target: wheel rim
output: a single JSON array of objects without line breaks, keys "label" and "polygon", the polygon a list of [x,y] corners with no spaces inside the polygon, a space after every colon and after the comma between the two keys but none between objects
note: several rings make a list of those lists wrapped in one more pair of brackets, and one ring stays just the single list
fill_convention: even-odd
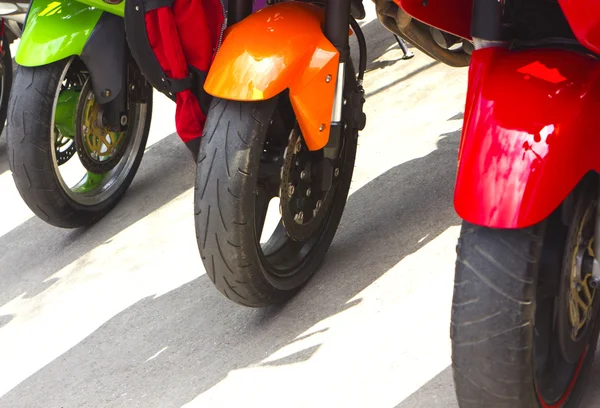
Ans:
[{"label": "wheel rim", "polygon": [[542,296],[538,287],[536,315],[534,352],[535,382],[538,399],[543,408],[561,408],[570,396],[577,382],[589,349],[589,344],[594,328],[594,321],[598,308],[598,302],[595,295],[595,290],[588,286],[591,278],[593,256],[592,245],[594,233],[595,211],[596,204],[591,199],[580,220],[576,220],[576,232],[573,250],[564,251],[564,267],[560,269],[558,292],[551,296]]},{"label": "wheel rim", "polygon": [[[81,162],[71,164],[74,157],[80,158],[74,154],[65,161],[60,158],[59,142],[64,143],[58,136],[64,137],[57,128],[56,119],[57,108],[61,92],[65,91],[65,84],[76,57],[72,57],[67,62],[62,72],[54,97],[50,130],[52,161],[56,176],[64,192],[75,202],[84,206],[93,206],[103,203],[115,193],[125,182],[136,161],[139,150],[143,141],[144,129],[148,112],[146,104],[132,104],[129,114],[129,119],[130,126],[127,131],[129,140],[127,147],[118,163],[108,172],[101,174],[94,173],[87,171]],[[63,172],[64,165],[68,160],[70,168]],[[81,92],[78,98],[85,97]]]},{"label": "wheel rim", "polygon": [[[320,193],[306,182],[301,189],[295,183],[303,170],[307,181],[309,170],[294,160],[290,161],[297,167],[293,172],[297,177],[290,177],[285,167],[286,163],[290,163],[289,154],[298,154],[307,151],[300,134],[290,106],[285,102],[279,102],[268,131],[259,173],[255,203],[255,219],[256,241],[262,263],[270,277],[275,279],[290,278],[301,273],[302,269],[311,259],[320,242],[330,220],[330,216],[336,200],[345,169],[346,153],[345,145],[340,152],[340,163],[337,180],[327,192]],[[279,198],[279,221],[269,238],[260,243],[269,203],[272,198]],[[301,209],[296,206],[298,200],[288,200],[292,196],[296,198],[301,195],[313,206],[309,211],[317,211],[307,216],[299,216]],[[295,211],[293,215],[286,216],[287,206],[292,207]],[[298,231],[301,226],[306,226],[306,234]],[[314,160],[321,153],[316,151],[310,159]],[[288,180],[293,180],[290,187]],[[308,189],[312,189],[308,196]]]}]

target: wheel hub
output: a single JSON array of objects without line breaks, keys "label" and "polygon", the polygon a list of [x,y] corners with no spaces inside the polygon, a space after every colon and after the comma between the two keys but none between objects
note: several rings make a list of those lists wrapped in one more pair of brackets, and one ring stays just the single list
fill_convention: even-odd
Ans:
[{"label": "wheel hub", "polygon": [[332,199],[331,189],[322,191],[314,174],[314,164],[320,162],[319,152],[310,152],[303,142],[299,131],[295,128],[291,133],[285,150],[283,163],[281,171],[280,198],[280,210],[283,224],[288,234],[292,239],[300,241],[305,240],[320,228],[320,224],[326,215]]}]

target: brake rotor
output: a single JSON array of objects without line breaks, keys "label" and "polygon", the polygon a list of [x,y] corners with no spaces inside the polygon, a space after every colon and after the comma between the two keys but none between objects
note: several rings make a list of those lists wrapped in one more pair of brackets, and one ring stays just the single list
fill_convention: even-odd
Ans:
[{"label": "brake rotor", "polygon": [[83,87],[77,108],[74,140],[77,152],[84,167],[89,171],[96,174],[103,174],[108,172],[114,168],[123,156],[127,148],[128,143],[130,139],[128,131],[117,132],[111,131],[101,123],[100,107],[96,100],[89,78]]},{"label": "brake rotor", "polygon": [[282,221],[288,235],[294,240],[303,241],[307,239],[319,230],[332,201],[332,188],[323,192],[317,182],[317,178],[312,174],[314,165],[322,160],[321,153],[308,151],[297,128],[290,133],[287,147],[285,148],[283,164],[281,169],[280,200],[280,210]]},{"label": "brake rotor", "polygon": [[55,151],[57,164],[60,166],[64,164],[68,161],[74,156],[76,152],[76,148],[75,143],[73,139],[65,136],[58,132],[56,132],[55,141]]},{"label": "brake rotor", "polygon": [[595,215],[595,205],[590,205],[586,210],[578,226],[576,240],[571,253],[566,255],[570,258],[567,278],[563,280],[561,301],[559,307],[566,308],[565,313],[558,313],[559,324],[562,328],[559,332],[559,340],[563,357],[571,363],[577,362],[587,346],[594,325],[592,320],[595,313],[595,300],[596,290],[590,287],[594,257],[593,246],[593,238]]}]

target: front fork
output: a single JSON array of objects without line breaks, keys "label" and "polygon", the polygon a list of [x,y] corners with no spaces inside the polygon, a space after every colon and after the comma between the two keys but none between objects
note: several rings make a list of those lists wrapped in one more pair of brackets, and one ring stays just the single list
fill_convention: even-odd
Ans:
[{"label": "front fork", "polygon": [[[349,32],[351,0],[326,0],[323,31],[325,36],[335,47],[339,53],[339,62],[337,80],[335,91],[330,128],[330,134],[328,142],[323,151],[325,158],[334,161],[338,159],[341,148],[342,137],[344,130],[344,124],[342,120],[342,109],[344,102],[343,90],[345,81],[346,65],[350,58]],[[227,13],[228,17],[228,27],[240,21],[252,13],[253,0],[229,0]],[[333,174],[333,167],[331,170]]]},{"label": "front fork", "polygon": [[345,64],[349,61],[350,55],[350,51],[348,31],[351,5],[350,0],[327,0],[325,10],[324,33],[326,37],[335,47],[339,53],[339,63],[336,87],[335,90],[329,139],[327,144],[324,149],[324,155],[326,159],[335,160],[338,158],[341,147],[341,143],[344,127],[342,120],[343,92],[345,80]]}]

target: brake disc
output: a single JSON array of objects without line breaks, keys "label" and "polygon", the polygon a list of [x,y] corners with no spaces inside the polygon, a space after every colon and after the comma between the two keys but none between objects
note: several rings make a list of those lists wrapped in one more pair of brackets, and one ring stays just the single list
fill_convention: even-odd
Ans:
[{"label": "brake disc", "polygon": [[311,152],[304,144],[299,131],[295,128],[290,134],[287,146],[285,150],[283,164],[281,169],[280,200],[280,210],[282,221],[288,235],[293,239],[299,241],[305,240],[318,231],[327,213],[333,197],[332,188],[323,192],[317,182],[317,178],[312,174],[315,164],[322,159],[319,152]]},{"label": "brake disc", "polygon": [[76,147],[73,139],[64,136],[58,132],[56,132],[55,147],[55,152],[57,164],[60,166],[64,164],[68,161],[75,155],[76,151]]},{"label": "brake disc", "polygon": [[96,174],[103,174],[109,172],[117,165],[127,149],[128,143],[131,139],[128,131],[117,132],[111,131],[101,123],[100,105],[96,102],[90,79],[88,79],[83,87],[76,114],[75,138],[75,145],[80,159],[85,168],[89,171]]}]

